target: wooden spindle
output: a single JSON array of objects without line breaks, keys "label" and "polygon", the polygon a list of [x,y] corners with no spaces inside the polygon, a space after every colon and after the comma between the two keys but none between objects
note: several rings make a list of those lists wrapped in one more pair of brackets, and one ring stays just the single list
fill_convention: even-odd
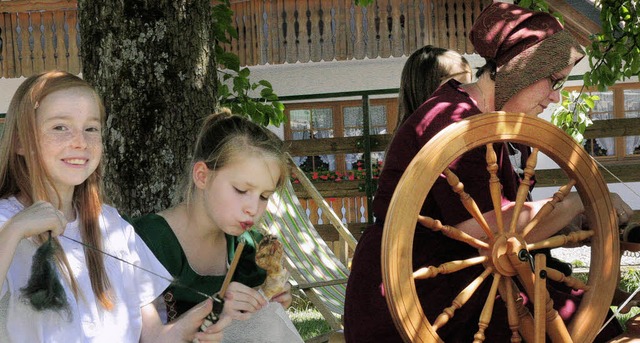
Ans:
[{"label": "wooden spindle", "polygon": [[489,244],[466,233],[454,227],[446,225],[442,225],[440,221],[429,217],[418,215],[418,222],[424,226],[434,231],[438,231],[442,232],[445,236],[468,244],[478,249],[489,249]]},{"label": "wooden spindle", "polygon": [[581,231],[575,231],[570,233],[566,235],[556,235],[536,243],[527,244],[527,249],[530,251],[536,250],[544,248],[554,248],[563,246],[568,243],[575,243],[586,240],[594,235],[596,233],[592,230],[583,230]]},{"label": "wooden spindle", "polygon": [[463,260],[450,261],[442,264],[436,267],[434,266],[423,267],[415,271],[413,274],[414,279],[425,279],[434,277],[440,274],[448,274],[459,271],[466,268],[483,263],[489,260],[489,256],[479,256]]},{"label": "wooden spindle", "polygon": [[443,310],[443,312],[438,316],[434,322],[433,326],[434,330],[437,330],[448,322],[450,318],[454,316],[456,310],[463,306],[471,297],[486,278],[493,271],[493,267],[489,267],[484,270],[484,272],[466,286],[456,297],[452,302],[451,306]]},{"label": "wooden spindle", "polygon": [[504,232],[504,228],[502,212],[502,186],[498,177],[497,174],[499,167],[497,163],[497,157],[492,143],[486,145],[487,151],[486,153],[487,169],[490,175],[489,184],[491,197],[496,216],[496,221],[498,232],[500,233]]},{"label": "wooden spindle", "polygon": [[555,269],[547,267],[546,271],[547,273],[547,278],[552,280],[558,282],[562,283],[575,290],[582,290],[587,291],[591,288],[581,280],[571,276],[567,276],[563,273]]},{"label": "wooden spindle", "polygon": [[529,193],[530,187],[531,178],[535,173],[535,168],[537,161],[538,148],[534,148],[531,154],[528,158],[526,162],[526,166],[524,169],[524,176],[519,185],[513,210],[513,214],[510,225],[510,232],[515,234],[519,215],[524,204],[527,199]]},{"label": "wooden spindle", "polygon": [[485,304],[481,313],[479,323],[478,322],[479,329],[474,336],[474,343],[480,343],[484,342],[485,338],[484,332],[488,326],[491,319],[495,301],[496,296],[501,279],[501,275],[496,273],[494,276],[493,282]]},{"label": "wooden spindle", "polygon": [[478,207],[476,203],[470,195],[464,191],[464,185],[455,174],[448,167],[443,172],[446,177],[449,184],[454,192],[458,194],[463,205],[467,210],[480,225],[486,235],[489,239],[493,239],[494,236],[492,231]]},{"label": "wooden spindle", "polygon": [[538,224],[541,220],[545,218],[554,209],[556,204],[562,201],[568,195],[570,191],[573,187],[575,185],[576,181],[572,179],[565,185],[560,188],[547,203],[546,202],[534,217],[525,227],[522,232],[522,237],[526,237]]}]

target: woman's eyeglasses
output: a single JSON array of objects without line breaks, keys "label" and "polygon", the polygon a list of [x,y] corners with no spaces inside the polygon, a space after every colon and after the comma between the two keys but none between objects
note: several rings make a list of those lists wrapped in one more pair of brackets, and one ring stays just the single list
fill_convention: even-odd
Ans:
[{"label": "woman's eyeglasses", "polygon": [[567,80],[569,76],[567,74],[567,76],[560,78],[556,78],[552,76],[551,76],[548,78],[551,83],[551,87],[553,91],[557,91],[561,89]]}]

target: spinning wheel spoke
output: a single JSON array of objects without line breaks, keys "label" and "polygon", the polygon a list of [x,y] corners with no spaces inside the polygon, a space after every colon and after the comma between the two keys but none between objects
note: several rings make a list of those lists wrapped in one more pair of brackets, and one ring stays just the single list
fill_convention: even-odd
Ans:
[{"label": "spinning wheel spoke", "polygon": [[429,217],[418,215],[418,222],[424,226],[434,231],[441,231],[444,235],[448,237],[459,241],[464,242],[478,249],[489,249],[489,244],[479,239],[475,238],[460,230],[454,227],[448,225],[444,225],[438,220]]},{"label": "spinning wheel spoke", "polygon": [[474,336],[474,343],[479,343],[484,342],[485,338],[484,332],[488,326],[491,319],[492,313],[494,306],[496,296],[500,282],[501,278],[501,274],[494,274],[493,282],[488,296],[480,316],[480,319],[478,324],[479,328],[478,332]]},{"label": "spinning wheel spoke", "polygon": [[471,258],[464,260],[460,260],[452,261],[444,263],[437,267],[433,266],[423,267],[415,271],[413,274],[414,279],[426,279],[434,277],[440,274],[447,274],[459,271],[463,269],[483,263],[488,261],[490,257],[484,256],[480,256]]},{"label": "spinning wheel spoke", "polygon": [[454,316],[455,311],[464,305],[471,297],[486,278],[493,270],[490,266],[484,270],[485,271],[481,274],[459,293],[453,301],[451,306],[447,308],[438,316],[434,322],[433,326],[434,330],[437,330],[448,322],[450,318]]},{"label": "spinning wheel spoke", "polygon": [[449,168],[445,168],[443,173],[446,177],[447,181],[452,188],[460,197],[462,203],[467,210],[480,225],[488,238],[491,239],[494,237],[493,233],[481,212],[478,207],[476,203],[470,195],[464,191],[464,185],[459,179]]},{"label": "spinning wheel spoke", "polygon": [[496,215],[496,224],[498,233],[504,233],[504,227],[502,213],[502,197],[501,192],[502,186],[498,177],[497,172],[499,168],[495,151],[492,144],[487,144],[486,147],[487,151],[486,153],[487,169],[490,175],[489,184],[492,202]]},{"label": "spinning wheel spoke", "polygon": [[566,235],[557,235],[535,243],[528,244],[526,248],[530,251],[545,248],[554,248],[563,246],[568,243],[575,243],[583,241],[589,239],[596,233],[592,230],[584,230],[582,231],[575,231],[570,233]]},{"label": "spinning wheel spoke", "polygon": [[547,278],[557,282],[563,283],[567,286],[575,290],[583,290],[587,291],[590,287],[583,282],[581,280],[571,276],[567,276],[561,272],[555,269],[546,267]]},{"label": "spinning wheel spoke", "polygon": [[526,342],[534,342],[534,319],[528,308],[524,306],[523,299],[520,295],[519,290],[512,278],[503,278],[503,282],[500,283],[499,290],[502,298],[506,300],[509,326],[512,332],[511,342],[521,342],[523,337]]},{"label": "spinning wheel spoke", "polygon": [[576,181],[572,179],[569,183],[561,187],[558,191],[554,193],[552,199],[545,203],[538,213],[534,217],[525,227],[522,232],[522,236],[526,238],[529,232],[537,226],[540,221],[554,209],[557,203],[563,201],[565,197],[569,194],[570,190],[575,186]]},{"label": "spinning wheel spoke", "polygon": [[520,213],[523,205],[526,200],[529,193],[530,187],[531,178],[535,173],[535,167],[537,163],[537,159],[538,149],[534,148],[531,154],[527,160],[526,165],[524,169],[524,176],[521,181],[517,192],[515,204],[513,211],[513,214],[510,225],[510,232],[515,234],[518,218]]}]

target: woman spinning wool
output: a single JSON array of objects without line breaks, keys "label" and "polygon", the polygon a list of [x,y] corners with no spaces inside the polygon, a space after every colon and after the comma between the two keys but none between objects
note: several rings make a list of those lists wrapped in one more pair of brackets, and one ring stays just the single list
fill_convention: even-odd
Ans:
[{"label": "woman spinning wool", "polygon": [[[366,229],[357,245],[347,288],[345,308],[345,335],[348,342],[401,342],[402,338],[396,329],[386,303],[381,274],[381,244],[384,224],[391,199],[401,177],[416,154],[434,136],[450,124],[479,114],[498,110],[537,116],[551,104],[559,101],[561,88],[575,64],[584,56],[582,48],[552,15],[547,13],[531,11],[511,4],[495,3],[485,9],[476,20],[469,37],[477,52],[486,59],[486,64],[477,72],[478,82],[463,85],[453,79],[439,87],[399,128],[389,147],[373,205],[376,223]],[[432,187],[423,204],[419,214],[439,219],[443,224],[453,226],[481,240],[485,234],[463,207],[457,194],[453,192],[445,177],[441,176]],[[461,155],[449,167],[465,186],[465,190],[477,203],[490,225],[496,222],[490,195],[485,146]],[[417,225],[414,237],[413,270],[425,265],[438,266],[445,262],[477,256],[477,249],[446,237],[442,233]],[[475,266],[462,273],[443,274],[434,279],[416,280],[416,290],[427,319],[432,322],[460,291],[482,272],[483,266]],[[519,172],[530,154],[529,146],[506,143],[497,146],[498,176],[502,183],[502,199],[505,221],[510,223],[520,177]],[[438,335],[446,342],[472,342],[478,329],[477,322],[492,283],[484,282],[468,301],[445,326],[438,328]],[[578,194],[570,193],[544,220],[527,238],[536,241],[550,237],[563,228],[585,210]],[[504,303],[498,298],[485,338],[485,342],[508,342],[511,336]],[[564,320],[569,320],[581,298],[563,285],[550,282],[548,288],[556,308]],[[517,222],[520,231],[549,199],[526,202]],[[613,337],[621,331],[615,322],[603,330],[598,337],[598,342]],[[617,195],[612,194],[613,205],[628,218],[632,211]],[[564,263],[553,259],[547,263],[556,269],[570,272]]]}]

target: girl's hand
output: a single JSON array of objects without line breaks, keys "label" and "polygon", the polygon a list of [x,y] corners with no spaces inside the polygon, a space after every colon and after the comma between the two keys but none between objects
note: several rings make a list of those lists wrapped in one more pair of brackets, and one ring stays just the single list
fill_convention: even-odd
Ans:
[{"label": "girl's hand", "polygon": [[43,233],[50,230],[54,237],[62,234],[67,224],[67,221],[63,213],[56,208],[50,203],[42,201],[38,201],[15,215],[4,225],[3,230],[11,230],[20,234],[22,238],[26,238]]},{"label": "girl's hand", "polygon": [[282,292],[274,296],[271,300],[273,302],[277,302],[279,303],[286,309],[291,305],[292,301],[291,288],[291,284],[287,281],[284,286],[285,290]]},{"label": "girl's hand", "polygon": [[238,282],[231,282],[226,291],[224,297],[224,305],[223,314],[235,320],[245,320],[251,317],[251,315],[267,305],[267,302],[263,296],[256,290]]},{"label": "girl's hand", "polygon": [[143,325],[140,343],[151,342],[156,343],[195,342],[222,342],[222,330],[231,323],[231,318],[222,316],[216,324],[210,326],[203,332],[199,332],[200,327],[213,308],[213,303],[211,299],[207,299],[183,314],[177,319],[165,325],[163,325],[157,310],[153,303],[149,303],[141,308],[142,320]]},{"label": "girl's hand", "polygon": [[222,342],[223,336],[223,329],[229,325],[233,321],[230,317],[222,315],[218,322],[210,326],[203,332],[196,332],[194,342]]}]

